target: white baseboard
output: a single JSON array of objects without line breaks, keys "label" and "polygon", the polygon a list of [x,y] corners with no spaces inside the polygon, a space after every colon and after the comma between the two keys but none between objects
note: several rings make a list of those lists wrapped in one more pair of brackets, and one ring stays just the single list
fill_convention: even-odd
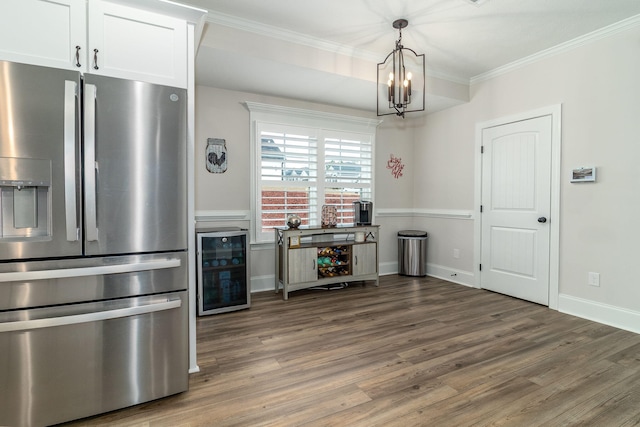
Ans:
[{"label": "white baseboard", "polygon": [[397,274],[398,270],[397,266],[397,262],[385,262],[383,263],[379,263],[379,275],[381,276],[388,275]]},{"label": "white baseboard", "polygon": [[[427,276],[445,280],[453,283],[460,284],[465,286],[474,287],[475,278],[473,273],[466,271],[458,270],[443,266],[434,264],[427,263]],[[379,274],[382,276],[396,274],[398,273],[398,266],[397,262],[387,262],[379,264]]]},{"label": "white baseboard", "polygon": [[250,287],[252,293],[268,291],[275,291],[275,275],[267,275],[252,277]]},{"label": "white baseboard", "polygon": [[630,310],[584,299],[563,294],[559,294],[559,300],[558,311],[618,328],[636,333],[640,333],[640,312]]},{"label": "white baseboard", "polygon": [[432,277],[437,278],[458,284],[470,287],[475,287],[475,275],[471,272],[454,269],[444,266],[427,263],[427,275]]}]

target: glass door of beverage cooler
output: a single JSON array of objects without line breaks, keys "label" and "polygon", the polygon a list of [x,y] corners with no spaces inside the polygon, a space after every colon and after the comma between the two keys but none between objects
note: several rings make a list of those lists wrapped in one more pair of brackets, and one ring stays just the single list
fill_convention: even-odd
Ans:
[{"label": "glass door of beverage cooler", "polygon": [[247,250],[247,231],[238,229],[219,229],[215,231],[198,231],[198,315],[214,314],[248,308],[250,304],[248,251]]}]

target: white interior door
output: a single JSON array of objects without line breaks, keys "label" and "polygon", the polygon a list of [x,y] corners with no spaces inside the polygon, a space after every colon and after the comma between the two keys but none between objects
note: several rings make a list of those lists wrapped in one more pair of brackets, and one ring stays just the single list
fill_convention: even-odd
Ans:
[{"label": "white interior door", "polygon": [[551,160],[552,116],[544,116],[483,129],[482,134],[483,153],[482,158],[482,176],[481,287],[490,290],[545,305],[549,304],[550,223],[551,199]]}]

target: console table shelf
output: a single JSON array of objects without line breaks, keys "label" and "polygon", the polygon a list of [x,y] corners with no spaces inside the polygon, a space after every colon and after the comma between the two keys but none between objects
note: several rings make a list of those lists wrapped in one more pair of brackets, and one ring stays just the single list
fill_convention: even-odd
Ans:
[{"label": "console table shelf", "polygon": [[275,269],[276,273],[275,288],[277,294],[282,286],[284,300],[288,299],[289,292],[301,289],[354,281],[375,281],[376,287],[379,283],[378,268],[378,238],[379,226],[375,225],[339,227],[324,228],[302,227],[296,229],[281,227],[275,227]]}]

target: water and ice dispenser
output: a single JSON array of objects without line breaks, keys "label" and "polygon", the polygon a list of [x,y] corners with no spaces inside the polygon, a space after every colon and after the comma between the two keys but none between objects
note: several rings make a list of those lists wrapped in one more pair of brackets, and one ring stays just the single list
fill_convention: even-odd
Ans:
[{"label": "water and ice dispenser", "polygon": [[50,160],[0,157],[0,240],[36,240],[50,235],[50,218],[51,204],[50,200],[51,186],[51,164]]}]

